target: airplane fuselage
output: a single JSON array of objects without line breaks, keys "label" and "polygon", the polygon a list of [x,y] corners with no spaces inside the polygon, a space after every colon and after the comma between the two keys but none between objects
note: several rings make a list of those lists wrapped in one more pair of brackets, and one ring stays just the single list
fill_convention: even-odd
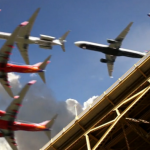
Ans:
[{"label": "airplane fuselage", "polygon": [[26,73],[33,73],[42,72],[41,68],[40,70],[38,66],[30,65],[17,65],[8,63],[6,66],[3,66],[3,64],[0,64],[0,71],[3,71],[9,73],[7,72],[11,72]]},{"label": "airplane fuselage", "polygon": [[[38,37],[28,36],[30,37],[20,37],[19,35],[16,39],[17,44],[18,43],[33,44],[43,45],[43,46],[51,48],[52,45],[56,45],[55,42],[52,41],[56,38],[52,37],[52,39],[46,40],[47,39],[42,39]],[[0,32],[0,39],[2,39],[6,40],[10,37],[11,33]]]},{"label": "airplane fuselage", "polygon": [[[50,130],[48,129],[43,125],[32,123],[28,124],[30,123],[24,123],[16,121],[15,122],[10,124],[10,122],[4,120],[0,120],[0,129],[8,129],[8,128],[14,131],[18,130],[33,131],[41,131]],[[7,113],[4,111],[0,110],[0,115],[1,117],[5,115]],[[1,138],[1,134],[0,136]]]},{"label": "airplane fuselage", "polygon": [[48,129],[43,125],[32,123],[28,124],[30,123],[24,123],[16,121],[12,122],[14,123],[4,120],[0,120],[0,129],[7,129],[15,131],[19,130],[28,131],[43,131],[50,130]]},{"label": "airplane fuselage", "polygon": [[101,44],[89,42],[81,41],[79,42],[75,42],[75,45],[81,48],[95,51],[104,53],[105,54],[117,56],[123,56],[135,58],[141,58],[147,54],[140,52],[132,50],[121,48],[118,49],[114,48],[114,49],[109,47],[109,46]]}]

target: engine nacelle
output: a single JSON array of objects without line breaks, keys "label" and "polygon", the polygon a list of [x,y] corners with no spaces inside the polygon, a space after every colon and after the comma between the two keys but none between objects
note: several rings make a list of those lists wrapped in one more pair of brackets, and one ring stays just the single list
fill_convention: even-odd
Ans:
[{"label": "engine nacelle", "polygon": [[108,59],[102,59],[104,58],[100,59],[100,62],[105,63],[109,62],[106,60]]},{"label": "engine nacelle", "polygon": [[112,39],[107,39],[107,42],[111,44],[116,43],[117,43],[117,41]]},{"label": "engine nacelle", "polygon": [[44,35],[40,34],[40,39],[46,41],[51,41],[55,39],[55,37]]},{"label": "engine nacelle", "polygon": [[45,45],[39,45],[40,48],[47,49],[52,49],[52,46],[48,45],[47,46]]}]

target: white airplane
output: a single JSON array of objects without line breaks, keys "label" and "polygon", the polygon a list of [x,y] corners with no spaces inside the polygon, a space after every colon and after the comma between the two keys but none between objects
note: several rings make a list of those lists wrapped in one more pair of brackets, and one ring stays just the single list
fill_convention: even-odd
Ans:
[{"label": "white airplane", "polygon": [[[29,23],[20,31],[18,36],[15,41],[16,41],[17,46],[26,64],[29,64],[28,51],[28,45],[31,44],[38,44],[40,48],[48,49],[52,49],[52,46],[55,45],[60,45],[63,51],[65,52],[65,47],[64,43],[66,38],[70,31],[67,31],[63,36],[58,39],[57,39],[54,37],[46,35],[40,34],[40,37],[34,37],[30,36],[30,33],[33,25],[40,9],[41,8],[38,8],[31,17],[28,21]],[[0,32],[0,39],[3,39],[7,40],[11,35],[11,33]]]},{"label": "white airplane", "polygon": [[108,63],[107,64],[109,75],[112,79],[113,66],[117,55],[118,56],[123,56],[135,58],[141,58],[147,54],[145,53],[144,53],[132,50],[121,48],[120,49],[122,42],[130,29],[130,28],[133,23],[132,21],[131,23],[129,23],[127,27],[114,39],[107,39],[107,42],[111,44],[107,45],[104,45],[96,43],[89,42],[85,41],[81,41],[75,42],[75,45],[81,48],[86,49],[92,50],[104,53],[105,55],[105,59],[100,59],[100,62],[104,63]]}]

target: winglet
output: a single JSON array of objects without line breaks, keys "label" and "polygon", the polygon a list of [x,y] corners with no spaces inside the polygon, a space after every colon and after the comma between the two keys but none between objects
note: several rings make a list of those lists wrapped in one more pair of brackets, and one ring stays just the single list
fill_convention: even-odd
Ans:
[{"label": "winglet", "polygon": [[31,80],[33,81],[29,81],[28,84],[28,85],[32,85],[36,83],[36,80]]},{"label": "winglet", "polygon": [[19,26],[22,26],[20,27],[25,26],[30,22],[27,21],[22,22]]},{"label": "winglet", "polygon": [[17,95],[13,97],[15,98],[13,99],[17,99],[21,96]]}]

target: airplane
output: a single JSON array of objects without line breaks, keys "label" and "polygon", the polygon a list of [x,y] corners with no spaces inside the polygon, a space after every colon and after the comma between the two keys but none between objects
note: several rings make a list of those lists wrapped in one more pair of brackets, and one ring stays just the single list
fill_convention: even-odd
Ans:
[{"label": "airplane", "polygon": [[128,49],[121,48],[122,42],[126,36],[129,31],[131,26],[133,23],[134,22],[130,22],[124,30],[114,39],[107,39],[107,41],[109,44],[110,45],[105,45],[91,42],[83,41],[79,41],[74,43],[76,46],[81,48],[95,51],[104,53],[105,55],[105,59],[100,59],[100,62],[105,63],[107,63],[108,72],[110,77],[113,78],[112,74],[113,70],[114,63],[117,56],[123,56],[135,58],[141,58],[147,54],[145,53],[144,53]]},{"label": "airplane", "polygon": [[51,57],[51,55],[47,57],[44,61],[45,62],[35,64],[33,65],[19,65],[8,63],[9,58],[13,47],[14,47],[14,43],[20,29],[24,28],[25,24],[26,26],[28,22],[24,21],[26,22],[21,23],[14,31],[9,38],[4,44],[0,50],[0,82],[4,88],[11,97],[13,97],[13,93],[12,93],[8,79],[7,73],[11,72],[26,73],[38,73],[41,78],[45,84],[45,77],[44,72],[47,65],[50,61],[49,60]]},{"label": "airplane", "polygon": [[[26,64],[29,64],[28,47],[29,44],[38,44],[40,48],[48,49],[52,49],[52,46],[56,45],[60,45],[63,51],[65,52],[65,44],[64,46],[65,40],[70,31],[67,31],[63,36],[58,39],[57,39],[54,37],[46,35],[40,34],[40,37],[36,37],[30,36],[30,33],[34,23],[39,11],[40,11],[40,8],[38,8],[29,19],[28,22],[29,22],[19,33],[18,37],[16,39],[16,43],[21,55],[24,60]],[[1,32],[0,33],[0,39],[4,39],[7,40],[11,35],[11,33]]]},{"label": "airplane", "polygon": [[150,13],[146,14],[150,17]]},{"label": "airplane", "polygon": [[14,131],[22,130],[25,131],[44,131],[46,135],[47,135],[50,140],[51,138],[51,128],[54,123],[55,120],[57,116],[57,114],[50,120],[45,121],[41,123],[28,123],[17,121],[15,121],[16,118],[20,108],[22,106],[22,102],[26,94],[29,89],[29,87],[35,83],[36,81],[37,80],[33,80],[29,82],[28,82],[20,92],[17,96],[15,96],[13,100],[7,108],[6,111],[0,111],[0,137],[4,137],[10,146],[13,150],[18,150],[17,145],[15,138]]}]

